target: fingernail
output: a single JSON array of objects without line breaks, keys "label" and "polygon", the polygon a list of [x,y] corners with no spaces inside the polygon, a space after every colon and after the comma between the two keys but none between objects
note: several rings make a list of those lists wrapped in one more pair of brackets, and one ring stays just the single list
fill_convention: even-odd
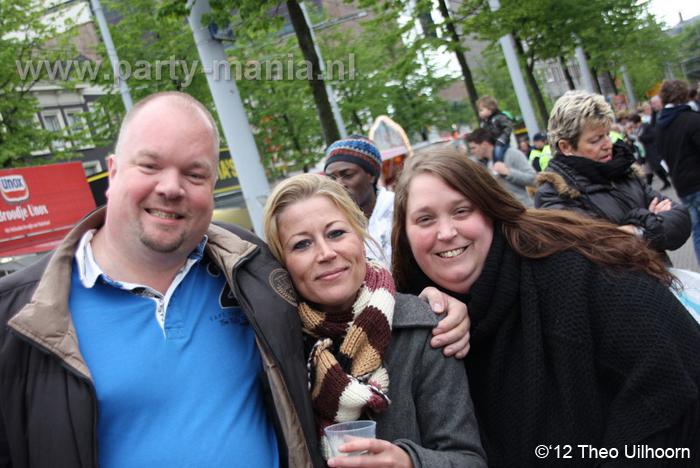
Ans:
[{"label": "fingernail", "polygon": [[440,328],[435,328],[434,331],[435,334],[440,334],[444,331]]},{"label": "fingernail", "polygon": [[446,347],[446,351],[448,354],[452,354],[453,353],[453,349],[448,347],[447,349]]},{"label": "fingernail", "polygon": [[437,346],[438,347],[442,345],[442,342],[440,340],[436,340],[435,342],[434,340],[434,346]]},{"label": "fingernail", "polygon": [[433,305],[433,310],[437,312],[442,312],[443,310],[443,306],[441,303],[437,303]]}]

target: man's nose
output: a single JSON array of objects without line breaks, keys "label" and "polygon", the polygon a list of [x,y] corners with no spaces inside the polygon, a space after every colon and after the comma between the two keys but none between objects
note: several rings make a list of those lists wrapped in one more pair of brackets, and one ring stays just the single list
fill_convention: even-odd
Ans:
[{"label": "man's nose", "polygon": [[164,171],[160,174],[157,187],[156,188],[157,193],[167,198],[179,198],[185,195],[181,177],[178,172],[173,170],[174,171]]}]

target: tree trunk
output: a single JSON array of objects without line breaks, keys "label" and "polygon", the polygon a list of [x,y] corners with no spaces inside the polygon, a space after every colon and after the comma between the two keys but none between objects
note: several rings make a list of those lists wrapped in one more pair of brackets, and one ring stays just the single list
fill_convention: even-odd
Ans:
[{"label": "tree trunk", "polygon": [[362,134],[364,134],[364,127],[362,121],[358,115],[356,110],[352,110],[352,119],[354,124],[361,130],[358,131]]},{"label": "tree trunk", "polygon": [[293,145],[301,157],[303,157],[304,152],[300,144],[296,130],[291,120],[287,114],[283,113],[282,116],[283,119],[287,128],[287,132],[288,136],[292,139]]},{"label": "tree trunk", "polygon": [[[590,67],[589,65],[589,70],[591,74],[593,82],[595,92],[602,95],[602,91],[598,77],[597,70],[595,67]],[[591,58],[589,54],[587,52],[586,54],[586,58],[589,63],[591,59]]]},{"label": "tree trunk", "polygon": [[478,112],[476,104],[478,96],[470,69],[462,50],[460,37],[457,31],[446,4],[445,0],[439,0],[438,2],[440,11],[445,21],[445,25],[451,40],[459,46],[455,52],[459,64],[461,68],[463,77],[469,100],[474,111],[474,115],[478,117]]},{"label": "tree trunk", "polygon": [[544,128],[548,127],[548,121],[549,115],[541,91],[534,75],[534,59],[532,65],[525,54],[521,40],[514,34],[512,34],[518,56],[524,61],[525,67],[525,74],[532,93],[535,97],[535,101],[540,118]]},{"label": "tree trunk", "polygon": [[[406,97],[406,101],[410,103],[411,113],[411,120],[418,120],[417,117],[416,105],[414,101],[413,102],[413,97],[406,88],[404,83],[401,83],[400,85]],[[419,131],[421,135],[422,141],[428,141],[428,133],[424,125],[421,125]],[[414,129],[410,128],[409,131],[414,131]]]},{"label": "tree trunk", "polygon": [[569,90],[574,90],[575,88],[575,84],[573,78],[570,73],[567,65],[565,57],[561,56],[558,57],[560,65],[562,68],[568,87]]},{"label": "tree trunk", "polygon": [[325,86],[325,82],[320,69],[319,59],[316,53],[310,30],[306,22],[300,6],[297,0],[288,0],[287,5],[290,18],[292,24],[305,60],[311,65],[312,74],[309,81],[313,95],[325,143],[329,145],[341,138],[332,110],[326,90]]},{"label": "tree trunk", "polygon": [[591,67],[590,71],[594,82],[595,89],[597,93],[602,95],[603,93],[598,76],[597,70],[595,67]]},{"label": "tree trunk", "polygon": [[609,70],[605,72],[606,77],[610,83],[611,86],[615,95],[619,94],[619,91],[617,87],[614,79]]}]

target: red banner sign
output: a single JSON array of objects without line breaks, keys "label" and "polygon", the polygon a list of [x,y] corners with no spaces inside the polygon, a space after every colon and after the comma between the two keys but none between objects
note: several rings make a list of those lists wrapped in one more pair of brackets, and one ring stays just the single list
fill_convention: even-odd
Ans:
[{"label": "red banner sign", "polygon": [[81,163],[65,163],[52,165],[0,170],[0,257],[14,256],[50,250],[56,246],[79,220],[95,208],[95,203]]}]

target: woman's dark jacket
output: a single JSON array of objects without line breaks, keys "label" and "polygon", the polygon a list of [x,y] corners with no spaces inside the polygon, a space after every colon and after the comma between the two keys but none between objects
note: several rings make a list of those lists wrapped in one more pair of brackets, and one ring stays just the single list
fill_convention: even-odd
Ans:
[{"label": "woman's dark jacket", "polygon": [[662,109],[658,121],[656,129],[657,133],[657,149],[669,166],[674,187],[679,197],[683,197],[700,192],[700,113],[694,112],[688,105],[681,105]]},{"label": "woman's dark jacket", "polygon": [[[683,205],[672,202],[672,209],[656,214],[647,209],[655,197],[660,201],[668,199],[644,182],[633,165],[616,176],[602,180],[594,180],[576,168],[569,158],[584,159],[576,156],[566,156],[559,154],[550,161],[546,170],[540,173],[536,179],[535,208],[572,210],[595,218],[606,219],[619,226],[632,225],[641,228],[645,239],[656,251],[675,250],[682,246],[690,236],[691,226],[689,214]],[[614,149],[614,158],[622,157],[621,153],[631,154],[625,144],[615,144]]]},{"label": "woman's dark jacket", "polygon": [[[675,466],[682,467],[697,466],[700,454],[700,327],[668,288],[644,273],[599,266],[578,253],[567,251],[538,260],[522,258],[510,249],[496,224],[492,245],[482,271],[466,299],[471,320],[471,349],[465,360],[473,400],[489,465],[495,467],[566,467],[621,466],[640,467]],[[624,449],[631,451],[637,444],[655,447],[689,448],[692,458],[652,460],[626,459]],[[578,445],[619,450],[617,460],[594,459]]]}]

